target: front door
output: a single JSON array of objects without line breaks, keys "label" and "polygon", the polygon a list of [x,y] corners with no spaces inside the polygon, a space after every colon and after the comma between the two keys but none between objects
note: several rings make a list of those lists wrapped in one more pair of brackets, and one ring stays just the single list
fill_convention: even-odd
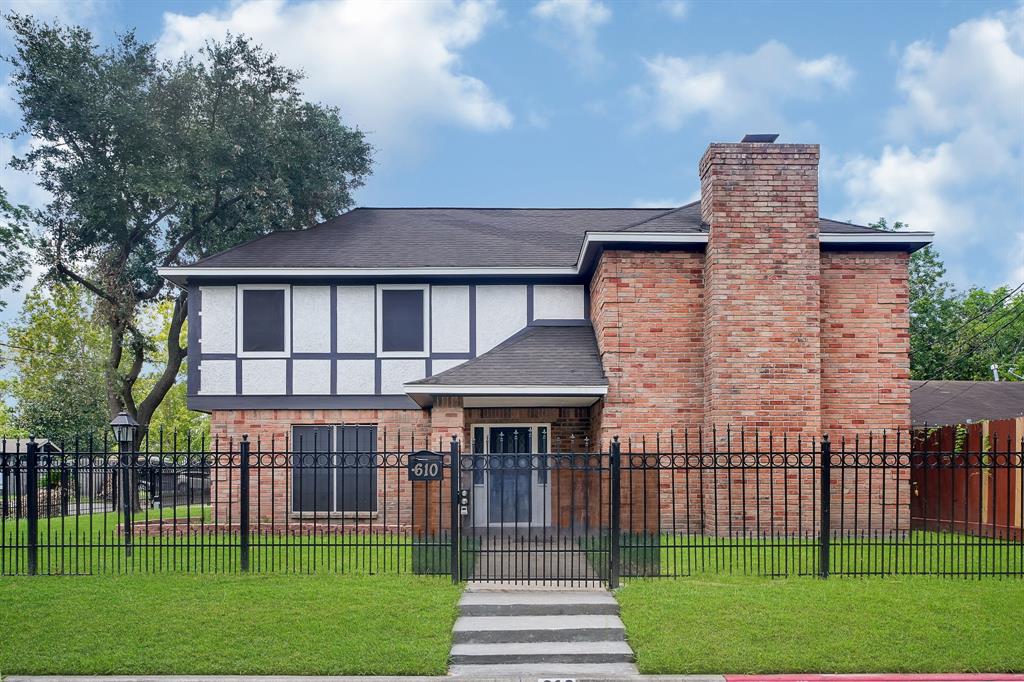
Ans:
[{"label": "front door", "polygon": [[517,427],[491,427],[488,442],[488,451],[492,456],[488,461],[488,478],[487,483],[488,517],[491,523],[508,524],[528,523],[531,518],[533,485],[532,440],[532,429]]},{"label": "front door", "polygon": [[478,425],[473,427],[473,449],[475,454],[472,493],[473,525],[477,527],[515,527],[524,528],[550,525],[550,492],[547,455],[548,425]]}]

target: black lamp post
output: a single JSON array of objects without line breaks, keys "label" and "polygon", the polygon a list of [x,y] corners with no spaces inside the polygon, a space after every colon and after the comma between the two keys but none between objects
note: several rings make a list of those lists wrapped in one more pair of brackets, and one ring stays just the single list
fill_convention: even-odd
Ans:
[{"label": "black lamp post", "polygon": [[131,555],[132,529],[132,510],[133,504],[131,466],[134,459],[134,449],[139,427],[138,422],[123,410],[110,423],[111,429],[119,445],[120,459],[122,474],[122,509],[124,538],[126,555]]}]

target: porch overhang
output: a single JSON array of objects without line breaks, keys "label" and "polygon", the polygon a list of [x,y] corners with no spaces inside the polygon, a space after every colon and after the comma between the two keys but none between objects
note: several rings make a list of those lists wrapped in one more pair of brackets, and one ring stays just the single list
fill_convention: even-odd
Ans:
[{"label": "porch overhang", "polygon": [[608,387],[593,329],[589,323],[574,326],[546,325],[529,326],[483,354],[430,377],[404,384],[403,389],[415,401],[423,407],[432,405],[436,396],[461,396],[468,407],[515,406],[589,406],[605,395]]},{"label": "porch overhang", "polygon": [[590,406],[607,394],[608,385],[580,386],[535,385],[458,385],[428,386],[413,383],[404,385],[405,392],[421,407],[431,407],[436,397],[458,396],[463,398],[463,406],[468,407],[578,407]]}]

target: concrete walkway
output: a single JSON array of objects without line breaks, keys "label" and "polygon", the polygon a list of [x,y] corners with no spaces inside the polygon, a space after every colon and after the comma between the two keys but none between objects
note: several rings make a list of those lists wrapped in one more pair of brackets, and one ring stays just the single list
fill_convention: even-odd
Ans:
[{"label": "concrete walkway", "polygon": [[618,604],[612,595],[604,589],[557,590],[521,588],[498,588],[470,583],[459,602],[460,615],[454,627],[450,674],[455,677],[482,678],[528,677],[533,680],[593,677],[622,679],[637,675],[633,653],[625,639],[624,626],[618,614]]},{"label": "concrete walkway", "polygon": [[602,580],[593,568],[586,554],[573,538],[517,537],[497,535],[481,537],[469,581],[505,581],[517,583],[541,583],[583,585],[590,584],[598,587]]}]

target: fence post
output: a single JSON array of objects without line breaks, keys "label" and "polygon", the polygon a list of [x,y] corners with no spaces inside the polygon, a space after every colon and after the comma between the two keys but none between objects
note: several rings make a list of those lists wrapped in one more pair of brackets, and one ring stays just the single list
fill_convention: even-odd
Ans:
[{"label": "fence post", "polygon": [[[0,463],[2,463],[2,467],[0,467],[0,485],[3,489],[2,497],[0,497],[0,518],[6,518],[10,516],[10,498],[12,490],[17,490],[13,479],[20,476],[20,472],[13,476],[11,474],[11,468],[9,458],[7,452],[6,439],[0,442]],[[15,459],[17,456],[17,452],[15,452]]]},{"label": "fence post", "polygon": [[27,525],[27,570],[29,575],[36,575],[38,571],[38,520],[39,516],[38,505],[38,445],[35,441],[35,437],[31,436],[26,449]]},{"label": "fence post", "polygon": [[616,435],[611,443],[610,458],[610,490],[611,502],[609,564],[609,586],[613,589],[618,588],[621,568],[620,560],[621,486],[621,466],[620,443]]},{"label": "fence post", "polygon": [[132,556],[133,526],[133,489],[134,449],[134,441],[123,441],[119,443],[122,475],[121,479],[122,521],[124,541],[125,556]]},{"label": "fence post", "polygon": [[460,535],[459,526],[460,522],[459,497],[459,473],[460,469],[459,454],[459,444],[457,438],[454,434],[451,438],[450,452],[450,570],[453,584],[460,581],[459,550],[459,543]]},{"label": "fence post", "polygon": [[831,502],[830,497],[831,487],[830,483],[831,445],[828,434],[824,434],[821,442],[820,455],[820,510],[819,549],[819,577],[828,579],[830,570],[830,542]]},{"label": "fence post", "polygon": [[240,562],[240,568],[242,572],[248,572],[250,567],[250,444],[247,434],[243,434],[239,447],[240,461],[240,498],[239,502]]}]

